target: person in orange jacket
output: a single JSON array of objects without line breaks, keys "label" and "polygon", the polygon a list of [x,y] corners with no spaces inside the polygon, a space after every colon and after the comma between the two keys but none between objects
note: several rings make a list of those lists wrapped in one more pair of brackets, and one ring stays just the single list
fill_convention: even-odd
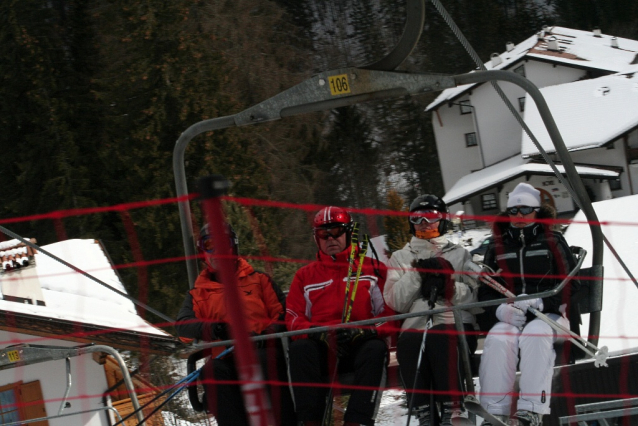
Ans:
[{"label": "person in orange jacket", "polygon": [[[217,281],[217,270],[215,254],[215,245],[205,224],[201,231],[198,246],[199,252],[203,254],[206,267],[197,278],[193,288],[187,294],[178,315],[176,327],[180,339],[187,344],[195,339],[211,342],[230,339],[227,321],[227,308],[224,296],[224,284]],[[285,297],[283,293],[268,275],[257,271],[244,259],[238,256],[238,238],[232,227],[228,225],[231,249],[236,257],[236,276],[245,315],[247,329],[253,335],[269,334],[284,331]],[[225,347],[216,347],[209,350],[212,357],[205,365],[203,371],[203,380],[206,384],[206,407],[208,412],[212,412],[220,426],[233,425],[249,425],[249,420],[244,404],[240,386],[236,384],[218,383],[222,381],[237,381],[238,377],[233,351],[219,357]],[[280,339],[258,342],[257,352],[266,381],[273,368],[268,361],[276,360],[277,376],[269,380],[287,381],[286,366]],[[277,424],[291,426],[296,424],[294,409],[288,386],[277,386],[269,388]]]}]

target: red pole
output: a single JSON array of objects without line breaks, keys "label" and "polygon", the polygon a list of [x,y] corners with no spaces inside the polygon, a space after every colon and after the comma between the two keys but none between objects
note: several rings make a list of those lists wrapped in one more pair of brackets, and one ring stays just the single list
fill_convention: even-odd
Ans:
[{"label": "red pole", "polygon": [[250,340],[245,322],[244,308],[241,302],[236,276],[236,258],[231,251],[230,240],[221,202],[219,197],[226,194],[230,183],[221,175],[211,175],[199,179],[200,196],[211,236],[215,244],[220,283],[224,283],[224,292],[231,334],[235,344],[236,364],[241,385],[245,406],[252,426],[264,426],[273,425],[274,421],[263,383],[263,375],[253,346]]}]

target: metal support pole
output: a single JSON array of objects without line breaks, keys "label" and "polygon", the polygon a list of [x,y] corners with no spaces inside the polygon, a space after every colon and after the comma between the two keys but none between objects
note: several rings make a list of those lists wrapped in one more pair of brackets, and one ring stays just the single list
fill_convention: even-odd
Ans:
[{"label": "metal support pole", "polygon": [[66,366],[66,371],[67,381],[66,390],[59,409],[58,414],[59,415],[61,415],[65,407],[66,402],[71,388],[72,382],[71,369],[70,362],[70,358],[67,357],[65,360]]},{"label": "metal support pole", "polygon": [[237,257],[231,250],[229,230],[225,219],[220,197],[227,193],[230,183],[220,175],[213,175],[199,179],[200,195],[206,219],[215,249],[213,257],[218,281],[223,284],[224,300],[226,307],[227,319],[230,325],[231,336],[235,339],[236,368],[240,380],[244,403],[251,426],[265,426],[273,424],[273,418],[263,382],[263,374],[254,348],[249,339],[249,334],[244,313],[245,309],[237,282]]}]

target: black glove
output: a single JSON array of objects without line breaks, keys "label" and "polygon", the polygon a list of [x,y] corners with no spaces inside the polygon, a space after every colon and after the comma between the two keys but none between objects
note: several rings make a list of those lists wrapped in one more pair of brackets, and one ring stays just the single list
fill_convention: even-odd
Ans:
[{"label": "black glove", "polygon": [[285,326],[284,324],[277,322],[279,321],[274,321],[267,327],[261,332],[261,335],[275,334],[275,333],[284,332],[286,331]]},{"label": "black glove", "polygon": [[210,333],[212,340],[220,340],[224,341],[229,339],[229,336],[227,323],[221,322],[210,323]]},{"label": "black glove", "polygon": [[337,355],[340,357],[347,356],[350,352],[351,345],[357,342],[362,342],[377,336],[377,331],[374,329],[348,328],[342,328],[337,330],[336,336],[337,344]]},{"label": "black glove", "polygon": [[446,295],[446,290],[453,292],[454,286],[454,282],[452,276],[454,269],[450,262],[442,257],[433,257],[426,259],[420,259],[416,261],[414,266],[419,269],[419,273],[421,280],[421,294],[424,300],[429,300],[433,289],[436,289],[436,294],[444,296],[449,299],[452,295]]},{"label": "black glove", "polygon": [[[324,331],[325,332],[314,333],[308,334],[308,338],[322,344],[326,345],[327,348],[333,351],[335,351],[334,350],[333,346],[332,348],[330,342],[330,337],[328,332]],[[311,328],[315,328],[314,325],[313,327],[309,327]]]}]

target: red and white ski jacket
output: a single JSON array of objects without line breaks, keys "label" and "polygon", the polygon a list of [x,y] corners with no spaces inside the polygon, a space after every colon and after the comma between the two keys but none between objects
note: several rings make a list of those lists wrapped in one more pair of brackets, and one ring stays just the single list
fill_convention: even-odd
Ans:
[{"label": "red and white ski jacket", "polygon": [[[286,301],[287,309],[285,319],[289,331],[307,329],[313,326],[323,326],[341,323],[342,313],[344,304],[350,247],[338,254],[333,256],[327,255],[320,251],[317,255],[317,260],[297,271],[290,288]],[[378,275],[374,269],[372,260],[366,257],[361,271],[350,318],[350,322],[387,316],[395,314],[385,303],[383,296],[386,274],[386,265],[379,262]],[[377,332],[380,337],[386,337],[396,330],[396,323],[381,320],[376,325]],[[354,289],[354,281],[359,263],[357,253],[353,267],[350,295]],[[306,337],[306,335],[291,336],[293,340]]]}]

